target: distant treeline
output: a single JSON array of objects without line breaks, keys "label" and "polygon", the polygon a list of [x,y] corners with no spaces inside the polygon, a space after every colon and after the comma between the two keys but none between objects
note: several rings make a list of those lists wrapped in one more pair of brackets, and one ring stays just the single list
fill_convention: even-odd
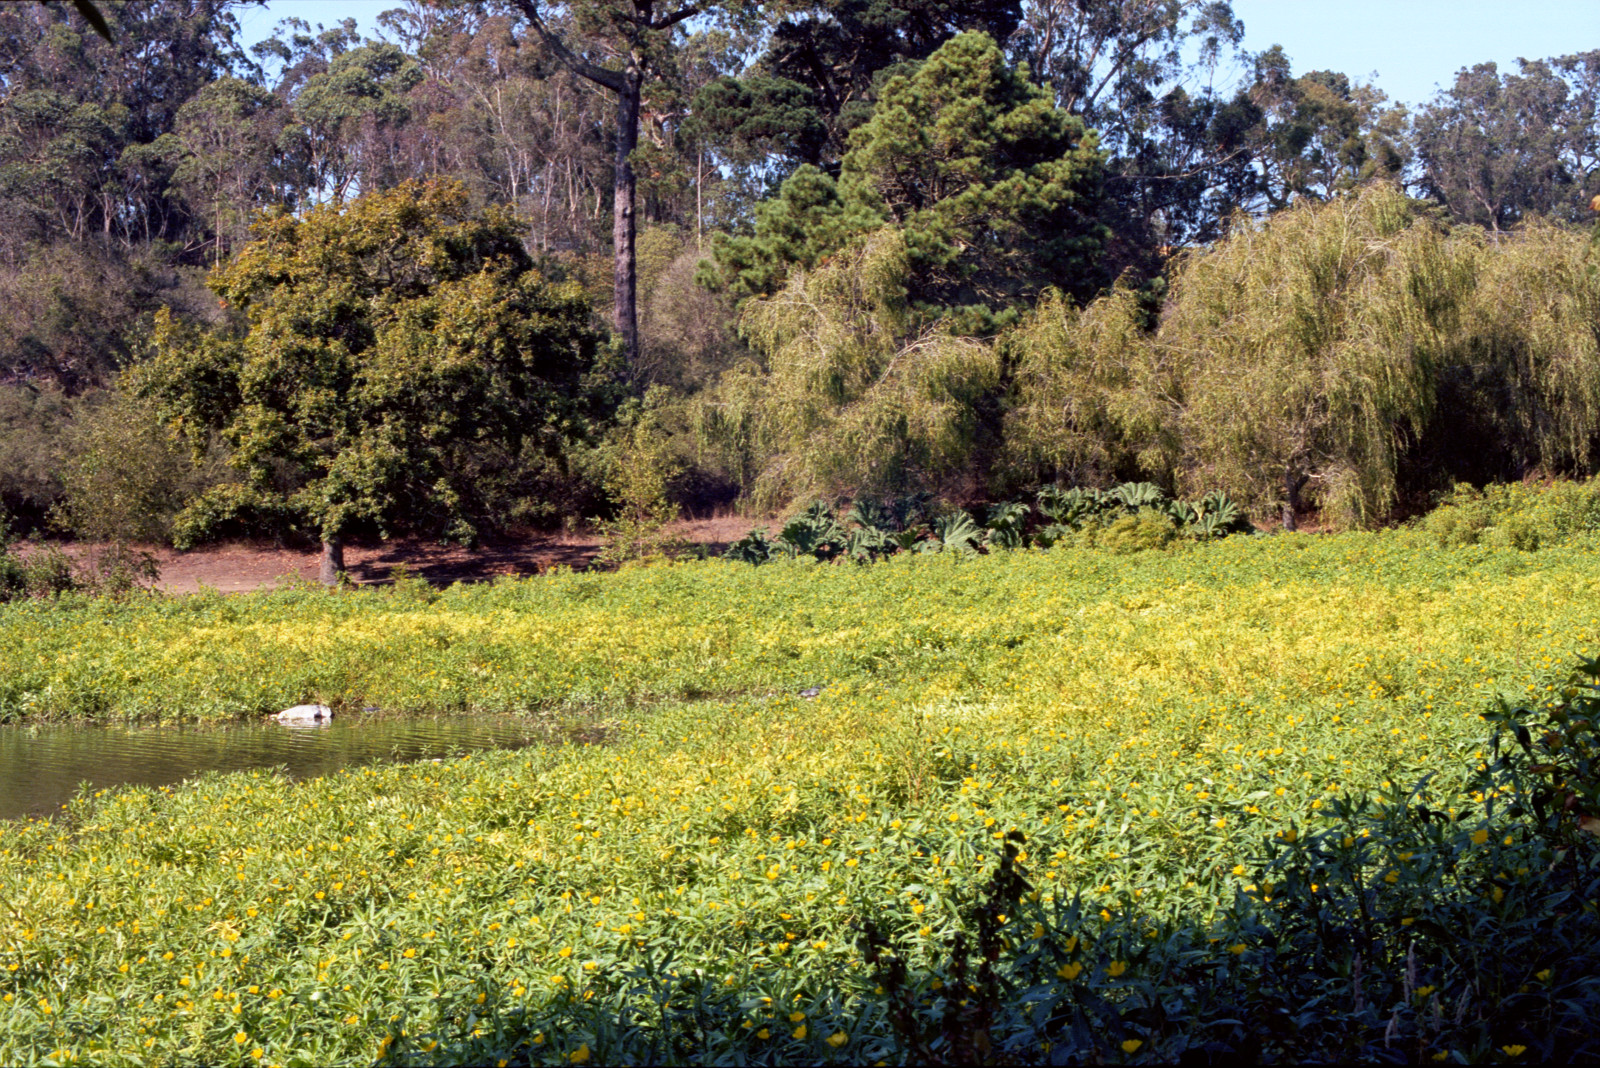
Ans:
[{"label": "distant treeline", "polygon": [[[1592,471],[1600,392],[1596,263],[1586,234],[1596,193],[1600,50],[1522,64],[1516,74],[1478,65],[1414,113],[1336,71],[1295,74],[1280,48],[1249,55],[1228,3],[1053,0],[709,5],[695,18],[646,20],[633,4],[412,3],[382,14],[378,39],[292,20],[246,54],[231,2],[138,0],[103,4],[114,41],[101,40],[65,4],[0,7],[0,499],[11,529],[189,541],[233,532],[332,539],[411,528],[469,541],[500,526],[604,515],[637,525],[677,509],[930,492],[965,502],[1020,496],[1047,485],[1149,480],[1176,494],[1223,489],[1260,519],[1319,508],[1333,524],[1371,524],[1420,507],[1456,482]],[[344,256],[281,278],[258,271],[303,233],[329,234]],[[386,211],[401,212],[406,243],[449,251],[403,278],[376,248]],[[360,298],[295,324],[266,315],[297,292],[336,294],[343,285]],[[419,205],[437,205],[490,244],[468,251],[416,221]],[[169,371],[203,354],[219,388],[186,395]],[[485,419],[429,419],[422,398],[461,408],[480,391]],[[631,197],[639,229],[629,250],[613,210]],[[439,345],[439,314],[479,325]],[[638,294],[636,336],[621,324],[625,291]],[[492,293],[520,324],[481,318]],[[505,345],[556,345],[507,362]],[[460,284],[450,302],[421,291]]]}]

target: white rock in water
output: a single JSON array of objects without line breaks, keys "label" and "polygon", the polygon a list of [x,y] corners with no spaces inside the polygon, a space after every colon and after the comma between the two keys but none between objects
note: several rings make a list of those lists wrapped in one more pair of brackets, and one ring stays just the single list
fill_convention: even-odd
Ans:
[{"label": "white rock in water", "polygon": [[302,704],[283,710],[274,717],[281,723],[314,723],[331,721],[333,714],[331,708],[325,705],[317,704]]}]

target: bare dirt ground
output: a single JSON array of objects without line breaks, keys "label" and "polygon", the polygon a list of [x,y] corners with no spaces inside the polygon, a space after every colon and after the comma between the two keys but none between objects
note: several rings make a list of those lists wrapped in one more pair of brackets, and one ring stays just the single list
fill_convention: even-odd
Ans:
[{"label": "bare dirt ground", "polygon": [[[499,539],[471,550],[412,537],[347,545],[345,554],[350,580],[359,586],[392,582],[394,568],[401,564],[413,575],[440,586],[459,581],[487,581],[503,575],[522,576],[541,574],[556,566],[587,568],[603,545],[598,535],[582,531],[571,533],[530,534]],[[316,581],[320,556],[315,548],[287,548],[269,543],[232,542],[184,552],[161,546],[135,546],[155,557],[160,573],[158,588],[173,593],[196,593],[203,587],[224,592],[240,592],[277,586],[294,581]],[[743,516],[683,520],[670,526],[668,533],[690,547],[699,546],[716,555],[759,523]],[[85,543],[66,543],[59,547],[76,560],[88,559],[101,547]]]}]

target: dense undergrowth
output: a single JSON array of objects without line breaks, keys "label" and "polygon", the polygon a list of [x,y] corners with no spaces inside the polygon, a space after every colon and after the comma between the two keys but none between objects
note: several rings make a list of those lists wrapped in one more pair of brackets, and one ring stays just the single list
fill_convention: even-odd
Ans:
[{"label": "dense undergrowth", "polygon": [[[411,584],[389,592],[23,602],[0,608],[0,706],[10,718],[215,719],[311,699],[402,710],[509,709],[606,721],[612,741],[349,771],[301,784],[263,773],[210,776],[171,790],[129,789],[80,798],[61,818],[0,828],[0,1060],[89,1063],[495,1063],[1177,1059],[1507,1060],[1595,1053],[1583,1018],[1595,1003],[1595,852],[1577,819],[1592,811],[1593,698],[1570,670],[1600,632],[1592,536],[1573,532],[1519,548],[1493,516],[1471,540],[1434,531],[1246,538],[1119,556],[1080,549],[898,556],[868,567],[714,561],[433,591]],[[1540,730],[1492,742],[1484,714],[1540,706]]]}]

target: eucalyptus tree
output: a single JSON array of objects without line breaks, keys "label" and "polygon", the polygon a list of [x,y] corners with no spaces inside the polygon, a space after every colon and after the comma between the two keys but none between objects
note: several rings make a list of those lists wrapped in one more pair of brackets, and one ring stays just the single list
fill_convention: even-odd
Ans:
[{"label": "eucalyptus tree", "polygon": [[637,178],[633,155],[639,144],[641,108],[647,86],[671,66],[673,33],[686,21],[713,8],[711,0],[661,5],[654,0],[575,0],[564,6],[565,23],[553,20],[538,0],[514,0],[516,6],[545,45],[574,73],[612,93],[616,99],[615,146],[613,180],[613,310],[616,328],[631,368],[639,357],[636,254],[637,220]]},{"label": "eucalyptus tree", "polygon": [[182,149],[173,179],[196,207],[209,211],[213,227],[213,263],[221,263],[223,247],[244,234],[250,217],[274,191],[272,178],[278,138],[288,119],[279,101],[269,90],[237,78],[225,77],[199,90],[178,112],[174,136]]},{"label": "eucalyptus tree", "polygon": [[1540,214],[1576,223],[1587,219],[1589,199],[1600,193],[1600,49],[1546,60],[1518,60],[1518,73],[1502,72],[1491,62],[1467,68],[1416,117],[1415,136],[1423,173],[1423,187],[1458,219],[1496,231],[1507,230],[1526,216]]}]

